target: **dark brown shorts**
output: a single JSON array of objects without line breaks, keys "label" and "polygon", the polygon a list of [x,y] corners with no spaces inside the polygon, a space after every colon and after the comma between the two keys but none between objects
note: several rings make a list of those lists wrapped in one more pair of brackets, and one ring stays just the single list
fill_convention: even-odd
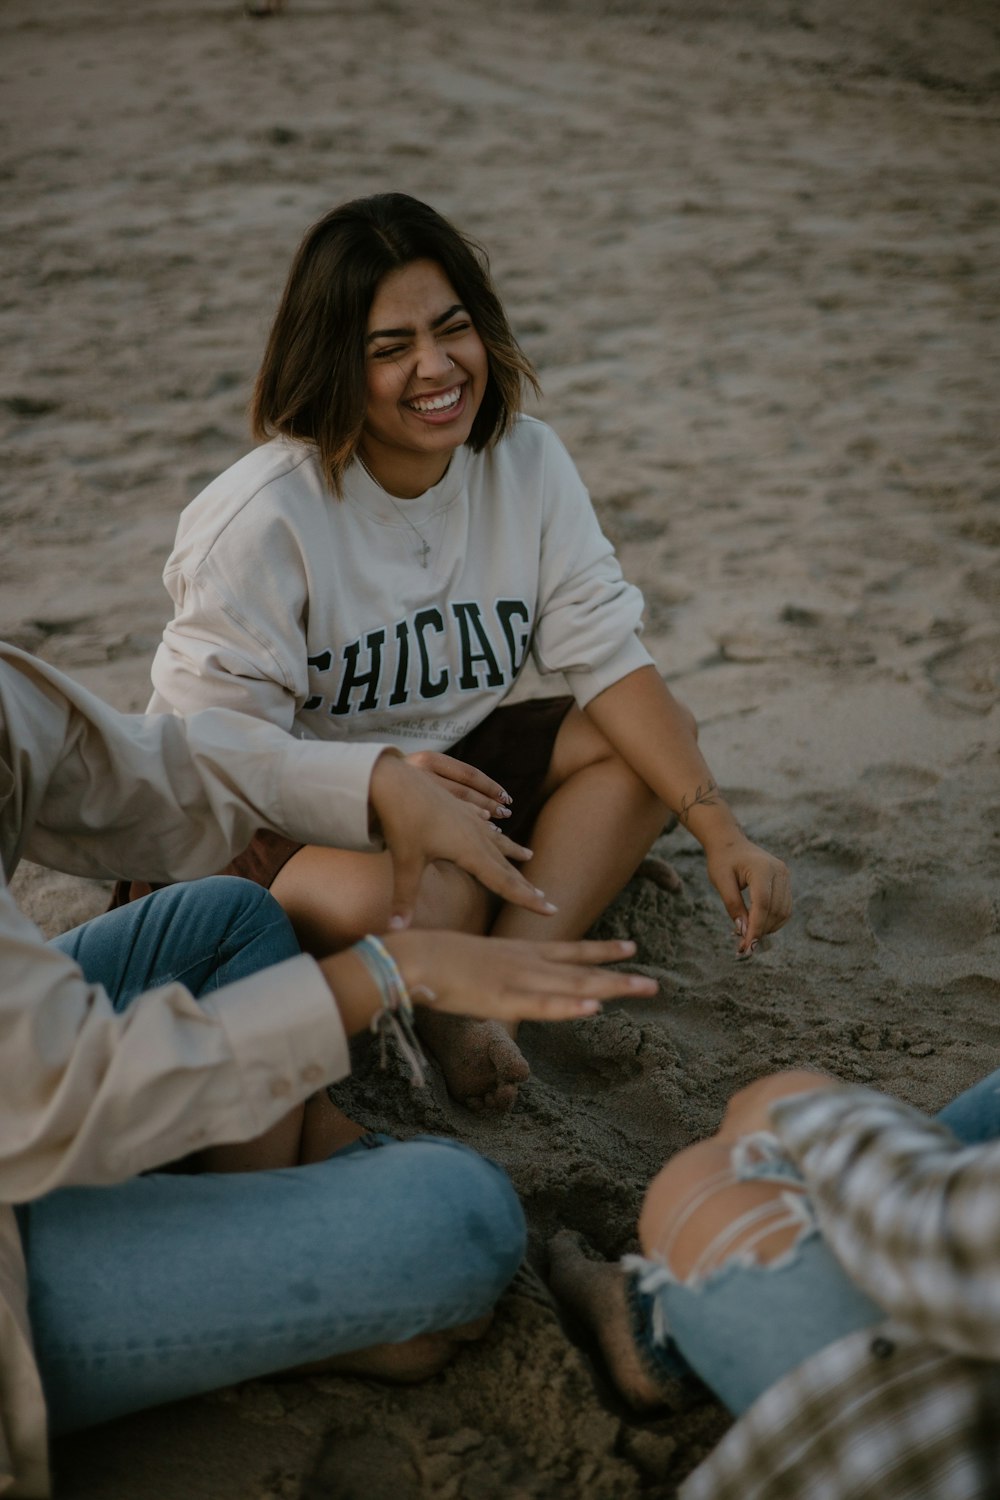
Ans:
[{"label": "dark brown shorts", "polygon": [[[558,731],[574,700],[568,696],[528,700],[495,709],[479,726],[455,744],[448,753],[455,758],[472,765],[499,783],[512,796],[512,816],[501,824],[504,832],[516,842],[527,843],[544,799],[544,785]],[[238,876],[269,888],[282,868],[303,845],[266,830],[259,830],[246,850],[219,873]],[[154,887],[144,882],[117,882],[111,902],[112,909],[149,893]]]}]

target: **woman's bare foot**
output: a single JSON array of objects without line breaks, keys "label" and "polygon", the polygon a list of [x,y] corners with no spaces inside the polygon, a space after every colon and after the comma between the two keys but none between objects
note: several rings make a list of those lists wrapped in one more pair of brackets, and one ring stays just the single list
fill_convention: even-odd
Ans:
[{"label": "woman's bare foot", "polygon": [[530,1069],[515,1041],[499,1022],[470,1020],[450,1014],[438,1013],[427,1007],[417,1006],[416,1023],[421,1040],[441,1067],[450,1095],[472,1111],[506,1113],[516,1101],[518,1085],[529,1077]]},{"label": "woman's bare foot", "polygon": [[385,1343],[350,1352],[308,1365],[289,1373],[334,1373],[354,1375],[404,1384],[418,1383],[440,1372],[466,1344],[483,1339],[492,1322],[492,1312],[477,1320],[451,1329],[420,1335],[399,1344]]},{"label": "woman's bare foot", "polygon": [[561,1230],[549,1243],[550,1282],[553,1292],[596,1337],[614,1384],[631,1406],[640,1411],[663,1405],[668,1393],[645,1367],[633,1336],[627,1299],[625,1274],[617,1264],[592,1260],[585,1255],[580,1236],[570,1230]]},{"label": "woman's bare foot", "polygon": [[658,856],[650,855],[643,859],[637,868],[634,877],[648,879],[658,887],[673,895],[683,892],[683,882],[673,865]]}]

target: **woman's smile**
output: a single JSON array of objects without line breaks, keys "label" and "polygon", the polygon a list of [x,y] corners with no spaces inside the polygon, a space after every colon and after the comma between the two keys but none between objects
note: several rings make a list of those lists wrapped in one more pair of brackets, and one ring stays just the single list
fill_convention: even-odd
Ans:
[{"label": "woman's smile", "polygon": [[403,403],[420,416],[435,419],[449,419],[462,413],[457,409],[464,400],[465,388],[463,382],[440,394],[427,394],[414,397]]},{"label": "woman's smile", "polygon": [[367,408],[360,448],[361,457],[379,483],[401,499],[419,495],[438,482],[447,469],[452,453],[469,439],[489,378],[488,355],[469,315],[439,263],[421,259],[388,274],[379,285],[370,310],[366,340]]}]

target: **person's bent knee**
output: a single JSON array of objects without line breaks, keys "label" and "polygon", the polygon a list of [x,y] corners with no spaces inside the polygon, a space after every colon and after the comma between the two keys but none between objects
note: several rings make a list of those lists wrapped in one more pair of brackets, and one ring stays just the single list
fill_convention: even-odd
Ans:
[{"label": "person's bent knee", "polygon": [[267,889],[252,881],[239,876],[213,875],[202,879],[178,883],[154,895],[172,893],[180,905],[195,900],[202,908],[211,905],[226,913],[232,922],[258,911],[267,914],[272,907],[280,914],[281,908]]},{"label": "person's bent knee", "polygon": [[729,1101],[718,1132],[718,1139],[730,1142],[744,1135],[770,1128],[770,1108],[779,1100],[816,1089],[838,1086],[839,1080],[830,1075],[806,1068],[784,1070],[767,1075],[739,1090]]},{"label": "person's bent knee", "polygon": [[654,1177],[647,1188],[639,1218],[639,1236],[644,1255],[663,1254],[679,1210],[708,1179],[728,1165],[730,1152],[712,1137],[685,1148],[675,1154]]},{"label": "person's bent knee", "polygon": [[475,1316],[490,1309],[517,1272],[526,1250],[526,1226],[522,1206],[506,1173],[493,1162],[458,1142],[423,1136],[407,1143],[409,1180],[419,1181],[430,1223],[437,1219],[435,1236],[454,1271],[456,1305],[476,1306]]}]

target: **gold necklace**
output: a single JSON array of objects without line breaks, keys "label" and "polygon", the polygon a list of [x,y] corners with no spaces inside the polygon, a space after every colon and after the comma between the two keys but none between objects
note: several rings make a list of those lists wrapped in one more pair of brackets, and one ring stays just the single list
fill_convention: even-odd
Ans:
[{"label": "gold necklace", "polygon": [[428,564],[427,559],[431,552],[431,547],[425,536],[413,522],[394,498],[377,479],[359,452],[356,455],[365,472],[387,498],[400,517],[418,538],[420,545],[414,555],[419,557],[422,568],[427,569]]}]

